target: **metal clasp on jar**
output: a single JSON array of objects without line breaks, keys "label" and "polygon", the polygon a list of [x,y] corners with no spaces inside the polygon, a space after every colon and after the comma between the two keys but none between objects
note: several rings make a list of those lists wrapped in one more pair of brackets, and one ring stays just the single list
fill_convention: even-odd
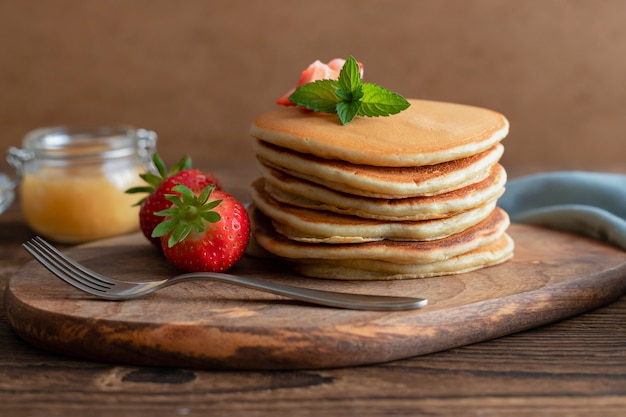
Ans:
[{"label": "metal clasp on jar", "polygon": [[15,147],[10,147],[7,152],[6,159],[9,164],[14,168],[16,172],[16,176],[12,181],[14,186],[19,183],[23,175],[25,165],[34,158],[34,153],[31,151]]},{"label": "metal clasp on jar", "polygon": [[137,145],[138,147],[137,152],[140,159],[145,165],[153,168],[152,157],[156,150],[157,136],[156,132],[140,128],[135,131],[135,136],[137,139]]}]

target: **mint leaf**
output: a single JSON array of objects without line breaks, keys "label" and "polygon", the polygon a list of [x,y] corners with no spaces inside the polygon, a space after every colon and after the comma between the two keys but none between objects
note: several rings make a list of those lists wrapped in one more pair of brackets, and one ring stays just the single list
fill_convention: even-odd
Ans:
[{"label": "mint leaf", "polygon": [[306,84],[298,88],[289,96],[289,100],[298,105],[317,112],[336,113],[336,106],[341,100],[335,93],[338,88],[338,81],[329,79],[325,79]]},{"label": "mint leaf", "polygon": [[360,76],[358,63],[354,57],[350,56],[346,61],[340,72],[338,82],[343,97],[351,97],[356,100],[360,99],[360,95],[362,83]]},{"label": "mint leaf", "polygon": [[335,93],[341,101],[346,102],[360,101],[363,96],[362,85],[359,85],[356,89],[351,91],[347,91],[342,89],[336,89]]},{"label": "mint leaf", "polygon": [[352,101],[348,102],[344,101],[339,102],[336,106],[337,113],[342,124],[344,125],[348,123],[354,119],[359,112],[361,106],[361,102],[357,100],[358,101]]},{"label": "mint leaf", "polygon": [[295,104],[314,111],[333,114],[337,114],[342,124],[347,124],[357,116],[375,117],[380,116],[387,116],[401,112],[410,106],[409,102],[400,95],[376,85],[362,82],[359,69],[359,65],[355,58],[351,56],[346,61],[339,74],[338,80],[325,79],[316,81],[300,86],[290,95],[289,100]]},{"label": "mint leaf", "polygon": [[399,113],[409,107],[410,103],[405,98],[400,95],[374,84],[369,83],[365,83],[362,88],[363,90],[363,96],[361,100],[361,104],[358,115],[371,117],[386,116]]}]

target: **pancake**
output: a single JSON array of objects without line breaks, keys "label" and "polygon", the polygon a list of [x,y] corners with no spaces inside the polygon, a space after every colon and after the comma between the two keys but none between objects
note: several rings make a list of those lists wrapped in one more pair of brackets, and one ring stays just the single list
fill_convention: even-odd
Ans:
[{"label": "pancake", "polygon": [[504,192],[507,176],[499,162],[504,150],[500,142],[508,135],[509,123],[503,115],[487,109],[459,104],[411,99],[407,110],[386,118],[357,118],[347,125],[341,125],[336,115],[313,112],[296,107],[287,107],[263,114],[254,120],[250,129],[261,175],[250,187],[251,204],[249,211],[255,253],[268,255],[289,263],[295,271],[310,277],[352,280],[376,280],[419,278],[466,272],[506,261],[512,257],[514,245],[506,231],[510,223],[508,215],[497,206],[497,200]]},{"label": "pancake", "polygon": [[380,198],[402,198],[427,195],[433,195],[455,190],[480,181],[487,177],[492,166],[499,161],[503,153],[503,146],[498,144],[480,153],[457,160],[419,167],[382,167],[366,165],[357,165],[342,161],[325,159],[293,151],[260,141],[254,141],[255,152],[261,164],[334,190],[355,195]]},{"label": "pancake", "polygon": [[310,243],[360,243],[369,241],[390,240],[427,240],[440,239],[462,231],[477,224],[489,216],[496,206],[495,201],[452,216],[440,219],[419,221],[399,221],[393,222],[343,215],[327,211],[313,210],[280,203],[271,197],[265,189],[265,179],[259,179],[251,185],[249,191],[250,197],[256,208],[271,219],[274,230],[291,240]]},{"label": "pancake", "polygon": [[296,107],[286,107],[262,114],[254,119],[250,131],[251,136],[283,148],[328,159],[341,160],[356,164],[392,167],[422,166],[457,160],[483,152],[500,142],[508,134],[509,124],[506,118],[499,113],[483,108],[459,104],[410,99],[410,108],[391,117],[371,118],[357,118],[347,125],[341,125],[336,115],[312,112]]},{"label": "pancake", "polygon": [[267,192],[276,200],[282,203],[315,210],[325,210],[336,213],[372,219],[393,221],[426,220],[442,218],[494,202],[503,194],[506,181],[506,172],[501,165],[497,164],[492,168],[489,176],[482,181],[454,191],[434,196],[416,197],[400,199],[381,199],[349,195],[288,175],[265,166],[259,167],[264,178]]},{"label": "pancake", "polygon": [[279,257],[291,259],[310,259],[343,260],[366,259],[389,262],[404,265],[411,265],[424,264],[443,261],[477,249],[495,242],[504,234],[509,224],[509,218],[504,211],[496,207],[485,220],[461,232],[442,239],[427,241],[405,241],[387,240],[371,242],[347,244],[325,244],[297,242],[286,238],[273,229],[270,219],[252,205],[249,210],[252,228],[256,241],[263,249]]},{"label": "pancake", "polygon": [[451,258],[430,263],[412,264],[404,265],[369,259],[336,260],[316,259],[298,259],[291,262],[294,270],[302,275],[317,278],[344,280],[391,280],[425,278],[438,276],[464,273],[499,264],[512,258],[514,249],[514,242],[505,232],[500,238],[489,244],[469,252]]}]

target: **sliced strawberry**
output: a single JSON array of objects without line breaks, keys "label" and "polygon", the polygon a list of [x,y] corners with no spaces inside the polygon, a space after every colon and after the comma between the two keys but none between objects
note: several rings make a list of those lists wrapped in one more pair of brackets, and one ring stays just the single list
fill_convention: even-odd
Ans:
[{"label": "sliced strawberry", "polygon": [[[346,61],[345,59],[336,58],[325,64],[318,60],[315,61],[311,64],[302,72],[299,80],[295,88],[291,89],[277,100],[276,103],[280,105],[291,106],[295,105],[289,98],[292,93],[299,87],[308,83],[324,79],[328,79],[337,80],[341,70]],[[363,65],[358,62],[361,79],[363,76]]]},{"label": "sliced strawberry", "polygon": [[195,191],[200,191],[208,185],[214,184],[219,190],[222,186],[214,175],[202,172],[196,169],[191,169],[191,159],[185,156],[169,171],[159,156],[156,153],[153,157],[154,164],[157,169],[158,175],[149,172],[139,175],[148,185],[127,189],[126,193],[145,193],[149,194],[138,202],[140,206],[139,217],[140,229],[146,238],[159,248],[161,247],[160,239],[151,237],[154,229],[163,219],[153,213],[164,210],[171,206],[171,202],[166,199],[165,194],[172,193],[172,188],[178,184],[183,184]]},{"label": "sliced strawberry", "polygon": [[220,272],[229,269],[242,257],[247,247],[250,235],[249,218],[244,206],[231,195],[216,189],[214,185],[207,186],[199,193],[184,185],[178,185],[172,188],[173,193],[165,195],[172,207],[154,214],[166,218],[154,230],[152,236],[160,238],[163,252],[169,261],[183,270],[191,272],[211,271]]}]

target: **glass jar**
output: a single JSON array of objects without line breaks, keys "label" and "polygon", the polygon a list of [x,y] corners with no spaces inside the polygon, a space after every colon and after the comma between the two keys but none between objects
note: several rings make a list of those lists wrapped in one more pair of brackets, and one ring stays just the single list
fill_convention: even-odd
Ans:
[{"label": "glass jar", "polygon": [[34,130],[24,137],[21,149],[13,147],[7,151],[7,160],[17,171],[18,194],[21,202],[21,207],[27,223],[35,232],[56,242],[69,243],[79,243],[132,232],[139,228],[137,195],[126,194],[124,190],[144,183],[138,175],[148,170],[153,171],[152,156],[155,151],[157,137],[155,132],[126,126],[106,126],[87,128],[61,126]]}]

